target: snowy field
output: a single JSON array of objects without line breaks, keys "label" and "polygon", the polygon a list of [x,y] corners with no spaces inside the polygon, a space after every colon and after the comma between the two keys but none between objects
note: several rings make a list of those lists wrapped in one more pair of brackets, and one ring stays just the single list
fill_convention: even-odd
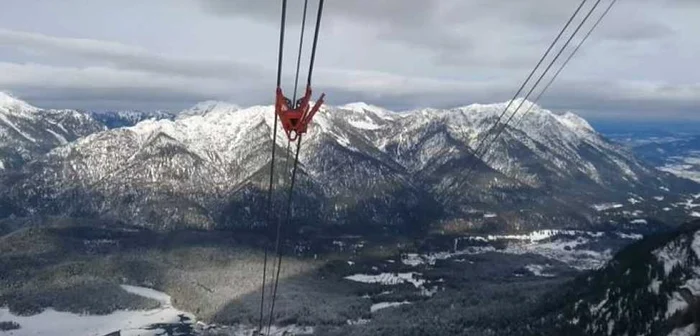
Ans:
[{"label": "snowy field", "polygon": [[8,308],[0,308],[0,321],[13,321],[20,324],[20,329],[0,333],[4,336],[54,336],[59,335],[84,336],[99,336],[108,334],[120,330],[120,336],[150,336],[163,335],[164,330],[160,329],[148,330],[151,325],[159,323],[180,323],[182,315],[193,322],[195,317],[189,313],[178,310],[172,307],[170,296],[152,289],[141,287],[122,285],[123,290],[145,297],[154,299],[162,303],[160,308],[149,310],[137,310],[131,311],[119,310],[107,315],[83,315],[66,312],[59,312],[49,308],[38,314],[30,316],[17,316],[9,312]]},{"label": "snowy field", "polygon": [[[403,256],[402,261],[405,265],[416,266],[423,264],[433,265],[438,260],[444,260],[463,255],[478,254],[493,252],[508,254],[535,254],[562,262],[573,268],[580,270],[587,270],[600,268],[612,257],[613,251],[609,249],[595,249],[584,248],[588,244],[593,243],[605,237],[613,237],[618,240],[632,241],[642,239],[643,235],[618,232],[607,233],[601,232],[570,230],[539,230],[520,235],[498,235],[468,236],[455,239],[453,251],[438,252],[423,254],[410,253]],[[490,244],[497,241],[506,242],[505,248],[497,249]],[[482,244],[474,246],[474,242]]]},{"label": "snowy field", "polygon": [[671,157],[665,165],[657,168],[660,170],[668,172],[680,177],[690,179],[700,183],[700,152],[694,151],[686,157]]}]

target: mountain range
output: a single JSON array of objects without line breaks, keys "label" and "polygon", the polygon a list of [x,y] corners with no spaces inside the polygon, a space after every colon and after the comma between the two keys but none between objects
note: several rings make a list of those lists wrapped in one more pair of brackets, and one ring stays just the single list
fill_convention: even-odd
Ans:
[{"label": "mountain range", "polygon": [[89,114],[73,110],[42,109],[35,107],[8,94],[0,92],[0,171],[7,170],[19,167],[24,163],[32,160],[56,147],[67,144],[83,136],[105,130],[104,125],[93,118]]},{"label": "mountain range", "polygon": [[[425,109],[395,112],[361,102],[339,106],[323,106],[302,141],[292,227],[298,232],[310,230],[372,231],[384,233],[438,226],[442,230],[520,230],[557,227],[588,227],[645,218],[674,221],[692,214],[686,207],[668,205],[681,202],[700,190],[696,183],[659,171],[637,159],[630,151],[598,134],[585,120],[572,113],[557,114],[535,105],[519,124],[508,126],[482,159],[474,156],[474,151],[507,104],[476,104],[450,109]],[[264,202],[271,161],[271,147],[276,145],[275,212],[280,214],[293,153],[281,131],[274,140],[271,136],[274,123],[272,106],[243,107],[223,102],[203,102],[176,115],[147,116],[133,126],[109,129],[88,114],[70,110],[42,110],[8,96],[0,103],[2,115],[33,116],[44,125],[6,123],[12,137],[2,140],[0,149],[31,145],[39,138],[56,140],[40,149],[27,150],[21,162],[4,165],[15,168],[3,174],[0,196],[4,216],[50,215],[106,217],[156,229],[195,228],[253,228],[265,226],[268,212]],[[2,162],[12,162],[12,154],[0,156]],[[52,125],[62,125],[67,131],[59,134]],[[24,129],[44,130],[41,137]],[[664,197],[665,202],[650,201],[654,197]],[[473,164],[476,173],[467,173]]]}]

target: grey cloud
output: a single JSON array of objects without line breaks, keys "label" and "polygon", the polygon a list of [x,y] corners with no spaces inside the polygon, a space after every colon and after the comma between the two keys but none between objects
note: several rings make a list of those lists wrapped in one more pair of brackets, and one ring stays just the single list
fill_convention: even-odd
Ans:
[{"label": "grey cloud", "polygon": [[676,32],[673,29],[667,25],[659,22],[626,22],[623,24],[615,24],[615,29],[610,29],[606,30],[602,37],[606,39],[621,41],[643,41],[660,39],[671,36]]},{"label": "grey cloud", "polygon": [[[70,15],[80,1],[68,2],[64,17],[59,19],[47,14],[30,28],[0,16],[0,79],[0,90],[7,89],[48,106],[91,108],[125,107],[178,109],[199,100],[222,99],[244,105],[272,103],[275,57],[280,2],[263,0],[182,0],[177,4],[197,5],[180,10],[174,5],[166,20],[158,15],[164,7],[145,2],[133,19],[155,21],[135,34],[127,19],[107,25],[94,32]],[[327,0],[314,85],[316,91],[326,91],[328,104],[339,104],[361,100],[399,110],[421,107],[452,107],[476,102],[485,103],[509,100],[521,82],[579,1],[571,0],[512,1],[508,0],[355,0]],[[540,103],[556,110],[571,109],[585,115],[627,118],[672,116],[690,118],[697,115],[700,104],[694,55],[700,50],[692,44],[700,2],[690,0],[622,0],[615,8]],[[290,24],[299,24],[301,1],[290,0]],[[285,83],[291,83],[292,62],[285,64]],[[118,11],[114,4],[99,3],[101,12]],[[226,58],[209,55],[209,48],[226,54]],[[51,36],[75,36],[77,31],[91,40]],[[310,0],[312,14],[317,0]],[[294,52],[285,52],[291,62]],[[31,29],[37,33],[24,33],[23,29]],[[60,33],[53,30],[69,25]],[[101,40],[114,38],[118,43]],[[158,50],[172,51],[172,56]]]},{"label": "grey cloud", "polygon": [[[376,30],[379,38],[386,41],[396,41],[425,48],[437,48],[441,50],[446,47],[455,50],[468,48],[470,44],[467,38],[456,34],[441,22],[444,14],[441,5],[449,1],[423,0],[412,0],[340,1],[336,0],[325,2],[323,25],[331,24],[337,20],[345,21],[363,27],[369,25]],[[221,0],[201,0],[203,8],[213,14],[243,17],[253,17],[270,23],[279,24],[281,10],[280,3],[271,1]],[[289,1],[288,8],[291,8],[290,21],[298,24],[298,19],[295,11],[302,7],[301,1]],[[317,1],[312,0],[312,14],[316,7]]]},{"label": "grey cloud", "polygon": [[220,58],[200,59],[190,59],[173,57],[152,53],[145,49],[119,43],[89,39],[63,38],[34,33],[15,31],[0,28],[0,44],[21,49],[28,49],[35,52],[49,53],[55,58],[59,53],[71,58],[76,57],[126,70],[137,70],[172,75],[214,78],[229,78],[259,76],[263,71],[261,67],[232,60]]}]

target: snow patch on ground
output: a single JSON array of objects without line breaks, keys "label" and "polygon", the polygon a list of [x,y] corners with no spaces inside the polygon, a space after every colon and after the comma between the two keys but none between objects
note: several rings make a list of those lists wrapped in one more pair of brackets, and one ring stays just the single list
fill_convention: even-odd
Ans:
[{"label": "snow patch on ground", "polygon": [[121,331],[120,336],[152,336],[159,335],[164,331],[159,329],[147,331],[146,327],[156,323],[177,323],[181,321],[179,315],[183,315],[194,321],[194,315],[172,308],[171,299],[167,294],[143,287],[122,285],[122,288],[129,292],[157,300],[162,304],[160,308],[149,310],[137,310],[131,311],[119,310],[107,315],[84,315],[65,312],[59,312],[49,308],[38,314],[30,316],[17,316],[9,312],[8,308],[0,308],[0,320],[14,321],[20,324],[21,328],[12,332],[12,336],[24,336],[83,335],[104,335],[117,331]]},{"label": "snow patch on ground", "polygon": [[700,279],[694,278],[695,279],[691,279],[687,280],[685,284],[681,286],[681,288],[685,288],[689,290],[694,296],[697,296],[700,292]]},{"label": "snow patch on ground", "polygon": [[[463,255],[479,254],[493,252],[511,254],[524,254],[531,253],[540,255],[563,262],[574,268],[581,270],[597,269],[604,265],[612,256],[612,250],[597,251],[582,249],[578,246],[588,243],[604,236],[606,232],[601,232],[570,230],[538,230],[527,234],[513,235],[466,236],[455,239],[453,250],[449,252],[436,252],[424,254],[409,253],[401,256],[402,264],[415,267],[423,264],[434,265],[437,260],[444,260]],[[461,247],[460,242],[488,243],[492,241],[504,241],[508,242],[505,248],[497,250],[492,246],[471,246]],[[615,232],[611,232],[621,239],[639,240],[643,238],[642,234]]]},{"label": "snow patch on ground", "polygon": [[425,281],[425,279],[419,279],[420,273],[412,272],[408,272],[406,273],[382,273],[377,275],[359,274],[352,275],[344,277],[345,279],[358,282],[369,283],[377,283],[385,285],[396,285],[404,283],[412,283],[417,288],[421,288]]},{"label": "snow patch on ground", "polygon": [[361,120],[350,120],[347,122],[351,125],[356,128],[368,130],[375,130],[381,128],[381,126],[377,125],[377,124]]},{"label": "snow patch on ground", "polygon": [[370,312],[375,312],[379,310],[391,307],[394,307],[411,303],[407,301],[403,301],[401,302],[382,302],[373,304],[370,308]]},{"label": "snow patch on ground", "polygon": [[61,145],[64,145],[68,143],[67,139],[59,134],[56,133],[50,129],[47,128],[46,131],[47,131],[53,135],[58,140]]},{"label": "snow patch on ground", "polygon": [[647,220],[645,219],[635,219],[629,222],[632,224],[647,224]]},{"label": "snow patch on ground", "polygon": [[36,143],[37,140],[32,137],[24,132],[8,119],[5,115],[1,114],[0,115],[0,120],[9,126],[19,134],[26,139],[32,142]]},{"label": "snow patch on ground", "polygon": [[695,325],[694,324],[690,324],[690,325],[683,327],[674,329],[668,336],[692,336],[696,335],[697,331],[697,329]]},{"label": "snow patch on ground", "polygon": [[617,203],[601,203],[603,204],[598,204],[592,205],[592,208],[600,212],[600,211],[604,211],[612,209],[621,208],[623,207],[623,204]]},{"label": "snow patch on ground", "polygon": [[659,294],[659,292],[660,286],[662,282],[658,279],[653,279],[650,283],[648,287],[648,290],[653,293],[655,294]]},{"label": "snow patch on ground", "polygon": [[690,216],[693,217],[700,218],[700,212],[694,211],[690,213]]},{"label": "snow patch on ground", "polygon": [[643,202],[634,198],[629,198],[628,201],[630,203],[633,205],[636,204]]},{"label": "snow patch on ground", "polygon": [[360,318],[356,320],[348,320],[345,322],[349,325],[360,325],[369,323],[372,320]]},{"label": "snow patch on ground", "polygon": [[620,238],[625,239],[639,240],[643,238],[644,236],[641,234],[636,234],[632,233],[632,234],[621,233],[617,233],[617,234]]},{"label": "snow patch on ground", "polygon": [[695,254],[698,259],[700,259],[700,231],[696,231],[693,238],[693,242],[691,244],[691,248]]},{"label": "snow patch on ground", "polygon": [[667,310],[664,317],[668,318],[678,311],[682,311],[688,307],[687,303],[678,292],[674,292],[668,301],[667,306]]},{"label": "snow patch on ground", "polygon": [[554,277],[557,275],[550,273],[546,273],[545,270],[551,267],[548,265],[542,265],[530,264],[525,266],[525,268],[533,274],[533,275],[543,277]]},{"label": "snow patch on ground", "polygon": [[667,245],[660,249],[655,250],[653,253],[656,257],[659,262],[663,265],[665,274],[667,276],[669,275],[673,268],[680,264],[682,261],[687,259],[687,250],[683,248],[677,244],[672,243]]}]

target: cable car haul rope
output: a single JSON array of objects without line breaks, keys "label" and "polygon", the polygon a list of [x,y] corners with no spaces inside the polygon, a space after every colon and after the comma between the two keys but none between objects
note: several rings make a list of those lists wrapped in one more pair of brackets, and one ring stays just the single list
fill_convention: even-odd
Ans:
[{"label": "cable car haul rope", "polygon": [[[274,272],[274,279],[271,283],[271,299],[266,331],[269,336],[271,331],[282,263],[281,247],[283,222],[289,227],[292,215],[292,205],[302,137],[307,131],[309,124],[324,102],[324,93],[311,105],[311,84],[324,0],[319,0],[306,84],[303,95],[297,100],[297,92],[308,5],[309,0],[304,1],[299,47],[296,62],[296,68],[293,95],[291,100],[284,95],[281,85],[283,56],[287,8],[287,0],[282,0],[281,18],[277,72],[277,83],[275,95],[274,116],[269,184],[266,203],[268,228],[273,228],[273,223],[277,223],[274,244],[274,249],[277,260],[271,271]],[[445,203],[453,199],[463,183],[468,181],[477,163],[488,153],[490,148],[509,124],[527,99],[537,87],[598,6],[602,0],[596,0],[560,49],[539,76],[526,95],[509,117],[505,118],[510,107],[525,88],[558,42],[574,21],[585,4],[593,0],[582,0],[574,12],[544,53],[495,122],[486,132],[474,148],[471,157],[472,161],[463,175],[451,182],[443,199]],[[276,144],[279,121],[287,139],[287,146],[284,173],[289,174],[290,151],[291,143],[296,142],[296,148],[286,200],[284,216],[276,215],[273,200]],[[611,8],[618,0],[610,0],[609,5],[594,24],[537,97],[535,102],[542,96],[569,61]],[[264,335],[264,316],[267,280],[268,248],[266,245],[264,253],[258,335]],[[517,124],[523,121],[521,117]],[[523,115],[529,112],[528,108]]]},{"label": "cable car haul rope", "polygon": [[[306,133],[310,122],[323,103],[325,94],[321,95],[312,106],[311,101],[312,92],[311,85],[324,1],[319,0],[306,85],[303,95],[297,100],[297,91],[308,4],[308,0],[304,1],[303,13],[297,60],[293,96],[292,101],[284,95],[281,87],[283,55],[286,23],[287,5],[287,0],[282,0],[282,7],[278,56],[277,83],[275,97],[274,122],[272,140],[272,153],[267,200],[268,227],[272,227],[273,221],[277,223],[274,249],[277,259],[271,291],[271,299],[267,329],[267,335],[270,335],[273,319],[282,261],[281,243],[283,222],[290,223],[292,214],[293,191],[296,179],[302,135]],[[292,142],[296,142],[296,147],[290,181],[287,194],[284,218],[280,216],[275,217],[273,206],[274,175],[278,121],[281,125],[287,138],[287,148],[284,173],[287,173],[290,156],[289,148]],[[260,308],[258,331],[259,335],[264,335],[263,330],[267,276],[268,250],[266,245],[264,253]]]}]

